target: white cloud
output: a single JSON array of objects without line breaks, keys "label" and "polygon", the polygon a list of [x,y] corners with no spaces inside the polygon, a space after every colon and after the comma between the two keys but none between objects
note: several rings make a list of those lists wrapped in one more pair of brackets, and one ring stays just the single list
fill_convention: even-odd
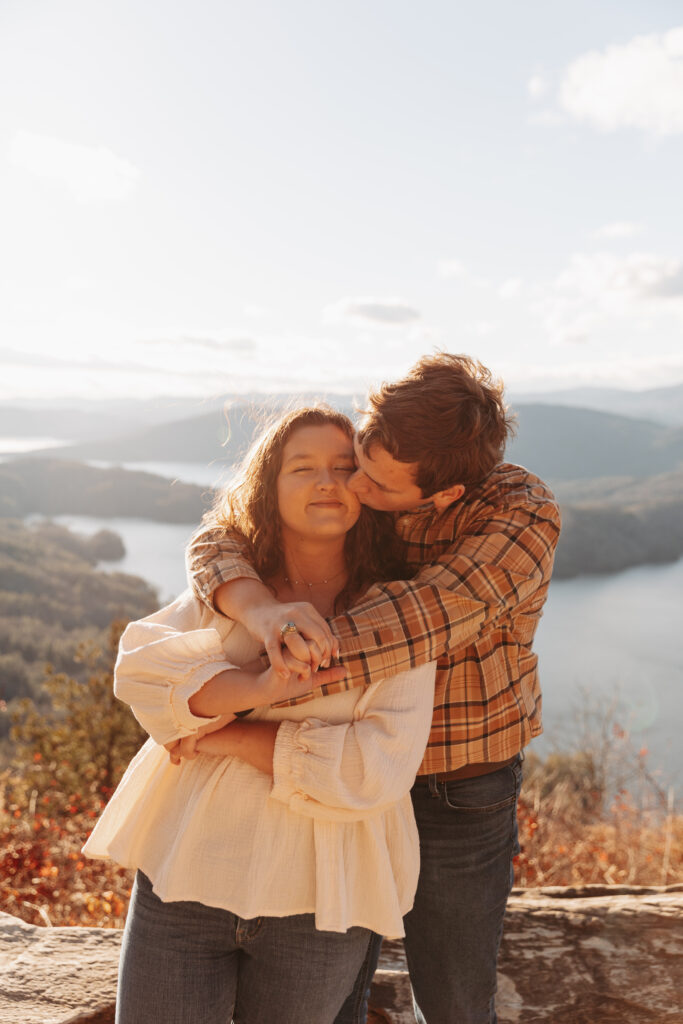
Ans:
[{"label": "white cloud", "polygon": [[243,307],[243,315],[250,319],[261,319],[268,316],[268,310],[264,307],[254,304],[248,304]]},{"label": "white cloud", "polygon": [[420,319],[420,312],[398,298],[381,298],[364,297],[360,298],[345,298],[327,306],[323,311],[324,323],[335,324],[347,322],[367,327],[403,327],[411,324]]},{"label": "white cloud", "polygon": [[514,298],[521,294],[523,287],[522,279],[513,277],[503,282],[498,291],[499,298],[507,299]]},{"label": "white cloud", "polygon": [[527,89],[528,93],[532,99],[539,99],[546,95],[548,89],[548,85],[545,79],[541,75],[535,74],[527,81]]},{"label": "white cloud", "polygon": [[560,89],[560,104],[572,117],[592,124],[600,130],[611,131],[626,127],[634,127],[661,137],[683,132],[683,27],[676,27],[665,33],[635,37],[626,44],[608,46],[603,52],[591,51],[577,58],[566,70]]},{"label": "white cloud", "polygon": [[553,367],[547,361],[533,362],[522,362],[518,359],[509,362],[501,361],[496,368],[504,380],[509,394],[512,390],[517,395],[529,395],[534,392],[563,389],[570,387],[585,386],[596,387],[601,386],[639,389],[664,386],[680,379],[683,374],[683,356],[626,356],[622,350],[606,351],[601,358],[571,359]]},{"label": "white cloud", "polygon": [[473,330],[476,335],[480,337],[486,337],[494,333],[499,330],[500,325],[497,321],[483,320],[479,320],[473,326]]},{"label": "white cloud", "polygon": [[634,236],[641,232],[643,226],[635,222],[625,221],[618,221],[608,223],[603,225],[592,233],[593,237],[597,239],[618,239],[629,238]]},{"label": "white cloud", "polygon": [[468,274],[464,265],[461,261],[453,259],[448,260],[440,260],[437,264],[437,274],[439,278],[446,279],[455,279],[464,277]]},{"label": "white cloud", "polygon": [[477,276],[471,272],[463,262],[457,259],[445,259],[437,261],[436,269],[438,278],[446,280],[457,280],[467,284],[468,286],[476,288],[487,288],[491,285],[487,279]]},{"label": "white cloud", "polygon": [[66,186],[76,199],[85,202],[108,200],[121,200],[128,197],[136,185],[139,175],[138,167],[103,147],[90,147],[20,130],[14,137],[10,145],[9,157],[12,163],[39,178],[57,181]]},{"label": "white cloud", "polygon": [[630,327],[637,327],[639,317],[675,314],[683,318],[683,265],[679,261],[648,253],[633,253],[621,258],[610,252],[574,253],[565,269],[559,274],[548,292],[532,304],[531,311],[541,318],[553,341],[562,344],[576,344],[591,341],[608,325],[621,317],[629,318]]},{"label": "white cloud", "polygon": [[529,114],[527,119],[528,123],[535,126],[548,127],[557,126],[566,122],[566,116],[557,110],[553,109],[542,109]]},{"label": "white cloud", "polygon": [[191,351],[202,348],[217,352],[250,354],[256,351],[256,343],[254,339],[248,336],[226,335],[221,336],[221,332],[211,333],[189,333],[170,334],[161,336],[144,336],[140,339],[144,344]]}]

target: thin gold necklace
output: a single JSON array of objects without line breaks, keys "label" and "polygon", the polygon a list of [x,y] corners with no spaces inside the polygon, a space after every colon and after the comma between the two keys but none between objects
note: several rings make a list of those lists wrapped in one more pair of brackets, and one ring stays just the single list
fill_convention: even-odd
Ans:
[{"label": "thin gold necklace", "polygon": [[[305,585],[309,587],[324,585],[336,579],[346,571],[345,567],[334,574],[319,581],[311,582],[304,579],[294,579],[285,575],[283,577],[284,581],[291,585]],[[296,567],[298,572],[298,567]]]}]

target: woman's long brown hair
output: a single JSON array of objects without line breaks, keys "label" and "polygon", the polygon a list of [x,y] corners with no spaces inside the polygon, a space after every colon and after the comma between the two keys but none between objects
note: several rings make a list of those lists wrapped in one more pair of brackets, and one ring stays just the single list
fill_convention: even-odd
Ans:
[{"label": "woman's long brown hair", "polygon": [[[219,495],[203,521],[204,527],[238,534],[244,543],[245,552],[263,580],[267,581],[284,572],[284,562],[277,497],[277,480],[282,464],[283,449],[293,432],[301,427],[334,425],[352,441],[354,432],[352,422],[343,414],[324,404],[292,410],[281,416],[264,431],[252,445],[242,463],[235,480]],[[392,516],[362,506],[359,520],[346,535],[344,550],[349,579],[335,601],[335,612],[344,609],[372,583],[384,580],[407,578],[411,573],[404,559],[402,543],[395,533]]]}]

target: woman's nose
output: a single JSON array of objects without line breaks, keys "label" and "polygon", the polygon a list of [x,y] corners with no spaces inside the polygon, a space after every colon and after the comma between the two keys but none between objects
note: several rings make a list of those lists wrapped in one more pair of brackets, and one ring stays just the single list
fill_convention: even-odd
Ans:
[{"label": "woman's nose", "polygon": [[321,468],[318,474],[317,482],[317,486],[324,488],[330,488],[336,486],[336,481],[332,472],[326,468]]}]

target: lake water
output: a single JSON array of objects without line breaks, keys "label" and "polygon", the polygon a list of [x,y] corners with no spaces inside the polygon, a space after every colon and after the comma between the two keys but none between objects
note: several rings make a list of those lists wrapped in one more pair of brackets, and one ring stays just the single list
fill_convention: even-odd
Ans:
[{"label": "lake water", "polygon": [[[630,733],[636,748],[648,747],[652,769],[663,768],[665,777],[683,780],[683,748],[678,731],[683,724],[683,648],[680,617],[683,589],[683,560],[671,565],[640,567],[604,577],[586,577],[553,583],[534,646],[540,657],[546,736],[535,744],[542,754],[554,737],[560,742],[565,726],[587,690],[593,699],[619,698],[618,720]],[[179,525],[120,518],[104,519],[79,516],[58,516],[56,520],[86,535],[107,527],[122,535],[127,553],[124,560],[100,565],[107,571],[124,571],[139,574],[156,586],[163,603],[185,588],[183,552],[195,524]]]}]

